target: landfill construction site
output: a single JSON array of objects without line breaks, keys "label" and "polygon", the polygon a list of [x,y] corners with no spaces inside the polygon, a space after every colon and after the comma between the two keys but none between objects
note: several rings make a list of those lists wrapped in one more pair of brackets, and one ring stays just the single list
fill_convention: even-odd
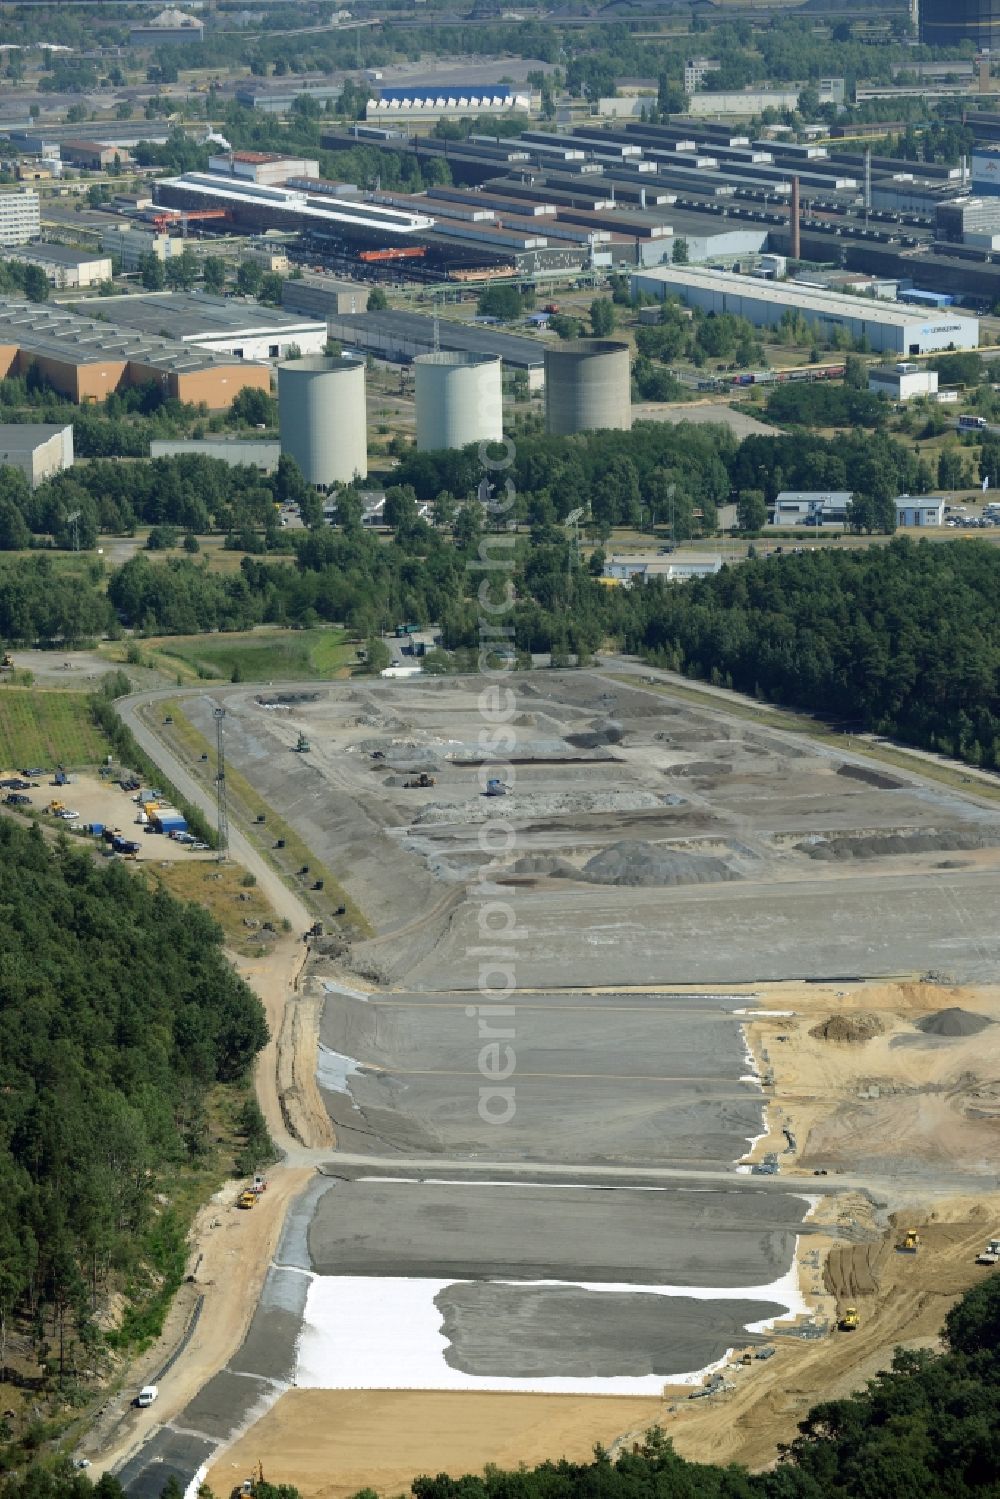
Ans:
[{"label": "landfill construction site", "polygon": [[[311,1172],[291,1206],[239,1350],[135,1453],[121,1474],[131,1493],[153,1499],[171,1472],[227,1494],[259,1462],[308,1496],[403,1491],[415,1474],[588,1455],[597,1440],[614,1450],[659,1422],[686,1456],[767,1464],[811,1403],[861,1384],[903,1343],[929,1347],[953,1298],[985,1273],[975,1260],[1000,1223],[996,1162],[1000,1140],[999,812],[980,784],[947,786],[905,769],[736,716],[721,699],[675,696],[661,679],[593,671],[512,676],[496,696],[479,678],[341,682],[300,691],[230,686],[172,696],[203,737],[224,705],[227,760],[321,861],[370,925],[353,938],[329,923],[312,935],[275,1045],[288,1168]],[[509,733],[502,764],[484,754],[501,704]]]}]

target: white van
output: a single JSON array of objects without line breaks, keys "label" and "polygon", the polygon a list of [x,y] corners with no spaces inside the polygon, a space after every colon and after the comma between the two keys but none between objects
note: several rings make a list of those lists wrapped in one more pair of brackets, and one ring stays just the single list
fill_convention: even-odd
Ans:
[{"label": "white van", "polygon": [[136,1399],[136,1405],[141,1408],[151,1406],[158,1396],[158,1387],[154,1385],[149,1385],[141,1388]]}]

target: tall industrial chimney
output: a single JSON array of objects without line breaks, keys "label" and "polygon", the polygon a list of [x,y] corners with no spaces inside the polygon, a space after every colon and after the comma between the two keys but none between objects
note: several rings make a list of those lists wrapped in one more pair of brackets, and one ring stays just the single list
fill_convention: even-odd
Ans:
[{"label": "tall industrial chimney", "polygon": [[800,186],[799,179],[796,174],[792,179],[791,187],[789,253],[791,259],[798,261],[801,257],[800,218]]}]

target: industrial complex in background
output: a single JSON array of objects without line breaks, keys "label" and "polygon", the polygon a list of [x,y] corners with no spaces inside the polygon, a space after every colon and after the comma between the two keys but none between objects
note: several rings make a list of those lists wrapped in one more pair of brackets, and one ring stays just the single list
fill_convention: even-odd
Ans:
[{"label": "industrial complex in background", "polygon": [[[684,70],[690,113],[655,123],[645,117],[642,86],[594,103],[589,120],[492,134],[489,115],[532,114],[539,99],[525,84],[446,79],[401,85],[372,73],[365,119],[319,132],[323,149],[381,151],[450,181],[413,192],[323,178],[318,156],[234,148],[213,129],[206,167],[135,183],[95,219],[88,250],[56,242],[40,208],[46,174],[119,171],[145,137],[164,141],[171,127],[153,122],[16,126],[7,133],[34,185],[0,193],[0,244],[9,260],[41,270],[60,302],[0,301],[0,376],[38,370],[73,401],[87,402],[153,380],[170,396],[221,411],[245,388],[278,391],[282,450],[293,455],[310,483],[327,488],[368,474],[366,360],[412,365],[417,448],[426,451],[500,439],[511,385],[523,396],[544,391],[545,429],[556,435],[631,425],[630,348],[614,339],[556,339],[547,324],[559,306],[550,302],[516,331],[412,305],[461,298],[489,285],[597,287],[612,273],[627,277],[631,293],[772,328],[793,313],[818,342],[883,355],[869,386],[895,402],[948,396],[915,357],[979,346],[978,312],[1000,301],[1000,114],[982,106],[967,116],[976,147],[959,166],[901,160],[865,150],[864,141],[836,139],[837,126],[747,128],[738,118],[775,102],[774,90],[712,95],[713,58],[692,57]],[[197,291],[110,294],[150,262],[217,253],[284,274],[279,307]],[[917,19],[923,37],[953,46],[956,28],[983,49],[996,39],[1000,0],[924,1]],[[984,55],[950,64],[915,63],[923,85],[988,93],[994,84]],[[135,25],[134,45],[202,41],[204,20],[171,7]],[[197,448],[268,471],[278,462],[275,444],[201,442]],[[266,113],[282,110],[278,83],[239,87],[236,102]],[[474,115],[483,121],[466,139],[428,131],[429,122]],[[373,285],[398,293],[405,307],[367,309]],[[816,86],[822,100],[845,102],[844,79],[828,78]],[[306,80],[300,89],[317,102],[325,84]]]}]

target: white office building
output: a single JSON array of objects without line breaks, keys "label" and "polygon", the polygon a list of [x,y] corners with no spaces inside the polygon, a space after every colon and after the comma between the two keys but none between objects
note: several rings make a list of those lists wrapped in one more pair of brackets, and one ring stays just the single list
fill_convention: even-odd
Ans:
[{"label": "white office building", "polygon": [[614,555],[604,566],[603,577],[612,581],[627,585],[637,578],[642,582],[660,579],[669,582],[684,582],[694,578],[714,575],[722,569],[722,558],[720,554],[702,555],[688,554],[662,555],[658,554]]},{"label": "white office building", "polygon": [[73,424],[2,424],[0,428],[0,467],[16,468],[25,475],[32,490],[45,480],[72,466],[74,461]]},{"label": "white office building", "polygon": [[852,492],[813,492],[781,491],[776,498],[774,507],[773,524],[777,526],[804,525],[816,526],[825,525],[845,525],[847,520],[848,506],[853,497]]},{"label": "white office building", "polygon": [[732,273],[684,266],[664,265],[638,271],[631,276],[632,295],[645,294],[665,299],[672,296],[707,313],[732,313],[759,327],[779,326],[786,311],[799,312],[823,340],[845,334],[857,345],[866,344],[872,351],[900,356],[979,347],[979,319],[950,309],[929,311],[892,301],[873,301],[786,282],[774,283]]},{"label": "white office building", "polygon": [[908,363],[898,363],[892,366],[875,367],[869,370],[868,387],[870,392],[884,395],[897,405],[919,397],[936,398],[938,391],[939,376],[937,371]]},{"label": "white office building", "polygon": [[59,244],[38,243],[25,245],[14,250],[7,258],[20,264],[34,265],[43,270],[48,281],[57,289],[88,288],[112,280],[112,260],[110,255],[97,256]]},{"label": "white office building", "polygon": [[7,192],[0,192],[0,246],[15,246],[24,244],[40,234],[40,208],[38,194],[30,188]]}]

